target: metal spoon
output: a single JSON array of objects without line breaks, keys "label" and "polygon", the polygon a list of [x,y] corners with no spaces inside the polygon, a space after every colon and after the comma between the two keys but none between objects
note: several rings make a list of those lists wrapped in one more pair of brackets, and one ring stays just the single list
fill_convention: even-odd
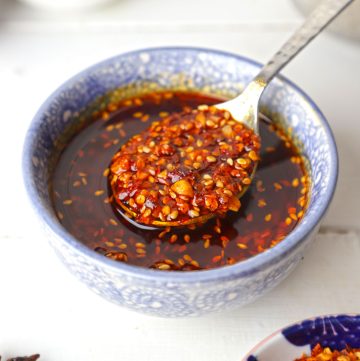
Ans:
[{"label": "metal spoon", "polygon": [[[310,15],[303,24],[280,49],[260,71],[256,77],[249,83],[240,95],[235,98],[220,104],[215,105],[216,108],[229,111],[234,119],[245,124],[252,129],[257,135],[259,132],[258,107],[261,96],[263,92],[270,82],[280,71],[287,64],[307,45],[335,18],[354,0],[324,0]],[[214,216],[213,214],[207,214],[188,220],[190,221],[179,224],[175,221],[168,222],[154,221],[153,226],[160,227],[196,224],[197,223],[203,223]],[[147,229],[157,229],[151,226],[138,223],[125,214],[134,215],[134,212],[129,209],[126,205],[120,204],[124,211],[119,210],[120,214],[132,223],[140,228]],[[241,197],[247,189],[245,188],[237,197]],[[256,166],[251,176],[253,179],[256,168]]]},{"label": "metal spoon", "polygon": [[244,123],[251,128],[257,133],[259,132],[258,115],[258,107],[259,101],[263,92],[270,82],[281,70],[285,66],[305,47],[354,0],[323,0],[320,4],[309,16],[303,24],[274,55],[255,77],[246,87],[240,95],[235,98],[220,104],[216,105],[217,108],[227,110],[231,113],[234,119]]}]

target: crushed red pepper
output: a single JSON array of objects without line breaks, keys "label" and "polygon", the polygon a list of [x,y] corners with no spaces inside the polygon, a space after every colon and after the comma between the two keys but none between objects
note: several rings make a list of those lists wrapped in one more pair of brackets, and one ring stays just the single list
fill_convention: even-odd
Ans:
[{"label": "crushed red pepper", "polygon": [[208,269],[229,265],[252,257],[278,244],[301,220],[306,209],[309,189],[309,178],[305,172],[302,159],[282,130],[272,125],[264,116],[260,117],[260,130],[262,145],[259,164],[253,182],[246,193],[241,197],[242,206],[238,212],[228,212],[224,218],[215,217],[203,225],[180,227],[169,227],[152,231],[146,231],[133,226],[118,213],[118,204],[113,200],[112,191],[108,179],[110,172],[109,165],[114,154],[121,144],[125,144],[130,138],[148,128],[150,123],[175,112],[181,112],[186,107],[195,108],[200,104],[216,104],[223,100],[199,94],[178,92],[170,93],[152,93],[140,98],[127,99],[116,104],[109,104],[107,108],[93,114],[93,121],[74,135],[69,141],[61,155],[53,173],[51,183],[53,203],[59,220],[63,226],[81,242],[102,255],[115,261],[165,271],[190,271]]},{"label": "crushed red pepper", "polygon": [[345,349],[340,351],[336,350],[332,350],[328,347],[323,348],[319,343],[312,350],[311,355],[309,356],[305,354],[300,357],[294,361],[360,361],[360,349],[353,349],[349,347]]},{"label": "crushed red pepper", "polygon": [[153,122],[148,129],[133,137],[114,155],[110,169],[110,181],[115,201],[125,208],[139,223],[150,224],[165,222],[169,225],[183,225],[192,219],[210,214],[224,215],[228,211],[238,211],[240,207],[239,195],[251,182],[251,175],[259,159],[260,139],[251,129],[233,119],[228,111],[220,110],[212,106],[202,105],[195,109],[187,109],[181,113],[175,113],[167,116],[160,121]]}]

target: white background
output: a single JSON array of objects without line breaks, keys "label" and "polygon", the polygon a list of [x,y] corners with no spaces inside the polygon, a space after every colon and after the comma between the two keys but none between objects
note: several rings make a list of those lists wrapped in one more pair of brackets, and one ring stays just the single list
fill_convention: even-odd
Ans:
[{"label": "white background", "polygon": [[72,277],[59,262],[46,242],[27,202],[21,179],[21,151],[24,135],[34,113],[50,93],[65,80],[85,67],[110,56],[133,49],[165,45],[186,45],[216,48],[241,54],[265,62],[301,22],[302,17],[290,0],[224,0],[220,1],[190,0],[119,0],[112,5],[95,11],[60,13],[35,10],[13,0],[0,0],[0,170],[0,354],[5,358],[13,355],[40,352],[44,361],[120,360],[225,361],[238,360],[261,339],[286,324],[311,316],[329,313],[360,312],[360,206],[360,43],[323,33],[282,72],[305,90],[315,101],[328,119],[335,133],[340,155],[340,176],[336,195],[313,248],[298,269],[276,289],[258,301],[234,312],[193,319],[170,320],[147,317],[120,308],[101,299]]}]

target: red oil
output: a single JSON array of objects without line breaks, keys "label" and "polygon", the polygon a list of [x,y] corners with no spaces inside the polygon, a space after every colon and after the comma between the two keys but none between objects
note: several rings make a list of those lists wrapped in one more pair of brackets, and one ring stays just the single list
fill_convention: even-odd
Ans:
[{"label": "red oil", "polygon": [[303,215],[308,195],[308,182],[302,161],[296,149],[282,131],[270,124],[263,116],[260,123],[261,149],[261,158],[254,181],[246,193],[241,199],[242,206],[238,212],[228,212],[224,218],[212,219],[205,224],[192,229],[186,227],[145,231],[131,225],[120,216],[111,198],[111,191],[108,182],[108,167],[115,152],[132,136],[147,128],[151,122],[168,113],[181,111],[185,106],[195,107],[201,104],[217,104],[221,99],[198,94],[176,92],[178,93],[156,93],[139,98],[122,102],[110,115],[99,117],[70,140],[61,155],[55,169],[52,180],[53,202],[60,221],[64,227],[80,241],[89,247],[113,259],[135,265],[166,270],[194,270],[207,269],[232,264],[249,258],[274,246],[293,230]]}]

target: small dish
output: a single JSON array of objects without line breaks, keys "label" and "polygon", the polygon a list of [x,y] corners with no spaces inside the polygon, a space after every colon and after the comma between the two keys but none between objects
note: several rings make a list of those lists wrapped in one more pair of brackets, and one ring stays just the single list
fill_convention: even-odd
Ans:
[{"label": "small dish", "polygon": [[328,347],[333,350],[342,350],[347,347],[356,348],[360,348],[360,315],[331,315],[312,318],[304,320],[286,327],[274,333],[262,341],[251,350],[243,359],[243,361],[293,361],[304,354],[311,355],[311,351],[318,343],[323,347]]}]

